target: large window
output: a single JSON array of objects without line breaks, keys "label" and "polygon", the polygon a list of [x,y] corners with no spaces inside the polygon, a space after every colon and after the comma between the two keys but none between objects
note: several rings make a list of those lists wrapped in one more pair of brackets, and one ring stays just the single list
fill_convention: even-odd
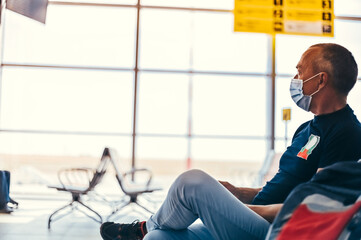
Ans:
[{"label": "large window", "polygon": [[133,74],[130,72],[92,71],[65,69],[35,68],[3,67],[3,89],[1,111],[1,125],[3,129],[24,130],[89,132],[121,133],[130,135],[132,131],[132,108],[131,103],[133,99]]},{"label": "large window", "polygon": [[[184,1],[142,0],[138,6],[136,0],[68,0],[64,1],[49,1],[46,26],[6,10],[3,23],[2,68],[0,104],[0,154],[6,155],[85,156],[98,156],[105,145],[118,149],[120,156],[133,163],[150,166],[164,173],[183,172],[188,167],[199,167],[211,172],[213,164],[222,164],[223,174],[253,165],[260,166],[269,151],[272,116],[268,112],[272,82],[270,37],[265,34],[233,33],[233,1],[188,0]],[[283,151],[285,147],[285,126],[281,119],[281,108],[292,107],[292,121],[287,124],[288,141],[298,125],[313,116],[298,109],[289,97],[289,83],[295,72],[295,67],[303,51],[312,44],[320,42],[337,42],[350,49],[361,65],[361,50],[358,46],[361,39],[360,5],[357,0],[338,1],[334,2],[336,15],[340,16],[335,23],[335,38],[329,38],[280,35],[276,37],[276,88],[275,125],[276,151]],[[357,114],[361,116],[359,104],[361,87],[359,82],[348,99]]]},{"label": "large window", "polygon": [[4,54],[3,62],[8,63],[50,65],[55,65],[97,67],[109,67],[134,68],[135,54],[136,9],[132,8],[113,8],[105,7],[56,5],[50,4],[48,8],[46,25],[43,25],[10,11],[5,11]]}]

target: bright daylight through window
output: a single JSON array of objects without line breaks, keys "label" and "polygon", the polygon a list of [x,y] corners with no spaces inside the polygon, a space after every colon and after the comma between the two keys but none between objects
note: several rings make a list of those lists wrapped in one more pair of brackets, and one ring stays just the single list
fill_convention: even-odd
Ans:
[{"label": "bright daylight through window", "polygon": [[[60,166],[66,166],[74,160],[59,162],[57,157],[87,158],[97,157],[105,146],[116,147],[121,158],[130,164],[151,166],[157,173],[177,175],[192,166],[221,176],[236,172],[241,169],[258,170],[270,149],[270,106],[272,50],[270,36],[260,33],[242,33],[233,31],[233,1],[184,1],[144,0],[138,5],[136,0],[99,0],[95,2],[66,0],[61,2],[49,1],[46,25],[36,22],[10,11],[6,11],[3,17],[3,46],[0,112],[0,152],[9,166],[18,167],[30,159],[47,156],[55,160],[44,163],[40,160],[34,163],[43,172],[55,165],[53,172]],[[274,128],[276,153],[285,149],[285,128],[281,113],[284,107],[292,108],[292,118],[288,126],[288,143],[297,126],[313,116],[309,113],[305,113],[298,109],[289,96],[289,81],[296,73],[295,65],[308,46],[320,42],[333,42],[342,44],[353,52],[357,62],[361,65],[360,2],[356,0],[335,0],[335,37],[329,38],[288,35],[277,35],[275,58],[276,67]],[[357,115],[361,117],[361,87],[359,81],[348,99]],[[221,163],[224,170],[218,169]]]}]

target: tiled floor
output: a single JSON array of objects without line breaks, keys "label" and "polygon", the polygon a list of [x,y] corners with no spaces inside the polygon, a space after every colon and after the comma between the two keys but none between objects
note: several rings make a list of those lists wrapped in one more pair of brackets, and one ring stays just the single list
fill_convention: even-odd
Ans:
[{"label": "tiled floor", "polygon": [[[11,186],[10,196],[15,200],[19,202],[19,209],[11,214],[0,214],[0,240],[101,240],[99,232],[100,224],[85,216],[79,212],[75,212],[65,217],[53,222],[50,231],[47,226],[48,220],[51,213],[70,202],[71,195],[63,192],[59,192],[54,189],[50,189],[44,184],[16,184]],[[112,175],[107,175],[98,187],[96,191],[112,201],[120,200],[123,196],[119,186]],[[156,202],[156,205],[147,202],[146,206],[149,208],[157,209],[165,197],[168,189],[177,176],[159,176],[154,180],[156,185],[163,187],[163,191],[152,193],[147,197]],[[145,220],[151,215],[133,204],[133,206],[129,206],[110,220],[118,222],[131,222],[136,219]],[[88,201],[92,208],[102,215],[105,221],[112,211],[112,207],[102,201]],[[238,178],[232,177],[224,180],[228,180],[237,185],[237,179],[252,179],[247,175],[237,174]],[[248,182],[242,181],[238,186]],[[56,178],[54,182],[58,182]]]},{"label": "tiled floor", "polygon": [[[51,191],[44,186],[15,186],[12,196],[15,200],[19,202],[19,209],[10,214],[0,214],[0,240],[94,240],[100,240],[99,228],[100,224],[96,222],[77,211],[73,212],[72,214],[53,222],[50,231],[47,226],[48,219],[50,214],[70,201],[70,194]],[[133,204],[111,218],[112,221],[123,222],[131,222],[136,219],[142,220],[147,218],[151,215]],[[104,202],[91,200],[87,202],[91,207],[101,214],[105,221],[112,211],[112,207]],[[140,198],[150,208],[156,209],[162,201],[165,195],[165,191],[153,193],[149,197],[153,200],[157,200],[155,205],[143,200],[146,198]],[[121,195],[114,195],[119,191],[114,191],[106,197],[110,200],[120,199]],[[26,189],[31,187],[31,195]]]}]

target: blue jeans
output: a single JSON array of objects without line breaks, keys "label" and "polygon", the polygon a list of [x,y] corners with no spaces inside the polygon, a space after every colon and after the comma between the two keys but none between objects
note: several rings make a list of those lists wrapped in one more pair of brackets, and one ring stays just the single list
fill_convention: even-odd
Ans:
[{"label": "blue jeans", "polygon": [[[242,239],[252,240],[253,239],[265,239],[270,223],[251,210],[247,207],[216,180],[202,171],[198,170],[190,170],[180,175],[172,185],[165,200],[160,208],[146,223],[148,233],[143,240],[161,240],[165,239],[186,240],[195,240]],[[197,224],[193,224],[199,217],[203,223]]]}]

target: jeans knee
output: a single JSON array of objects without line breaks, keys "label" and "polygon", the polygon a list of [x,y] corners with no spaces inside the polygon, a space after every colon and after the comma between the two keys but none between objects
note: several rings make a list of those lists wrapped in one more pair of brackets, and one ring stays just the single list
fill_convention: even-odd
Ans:
[{"label": "jeans knee", "polygon": [[210,177],[208,174],[203,171],[197,169],[193,169],[185,172],[180,175],[176,180],[173,185],[176,189],[180,189],[195,190],[204,186],[207,182],[207,181]]}]

